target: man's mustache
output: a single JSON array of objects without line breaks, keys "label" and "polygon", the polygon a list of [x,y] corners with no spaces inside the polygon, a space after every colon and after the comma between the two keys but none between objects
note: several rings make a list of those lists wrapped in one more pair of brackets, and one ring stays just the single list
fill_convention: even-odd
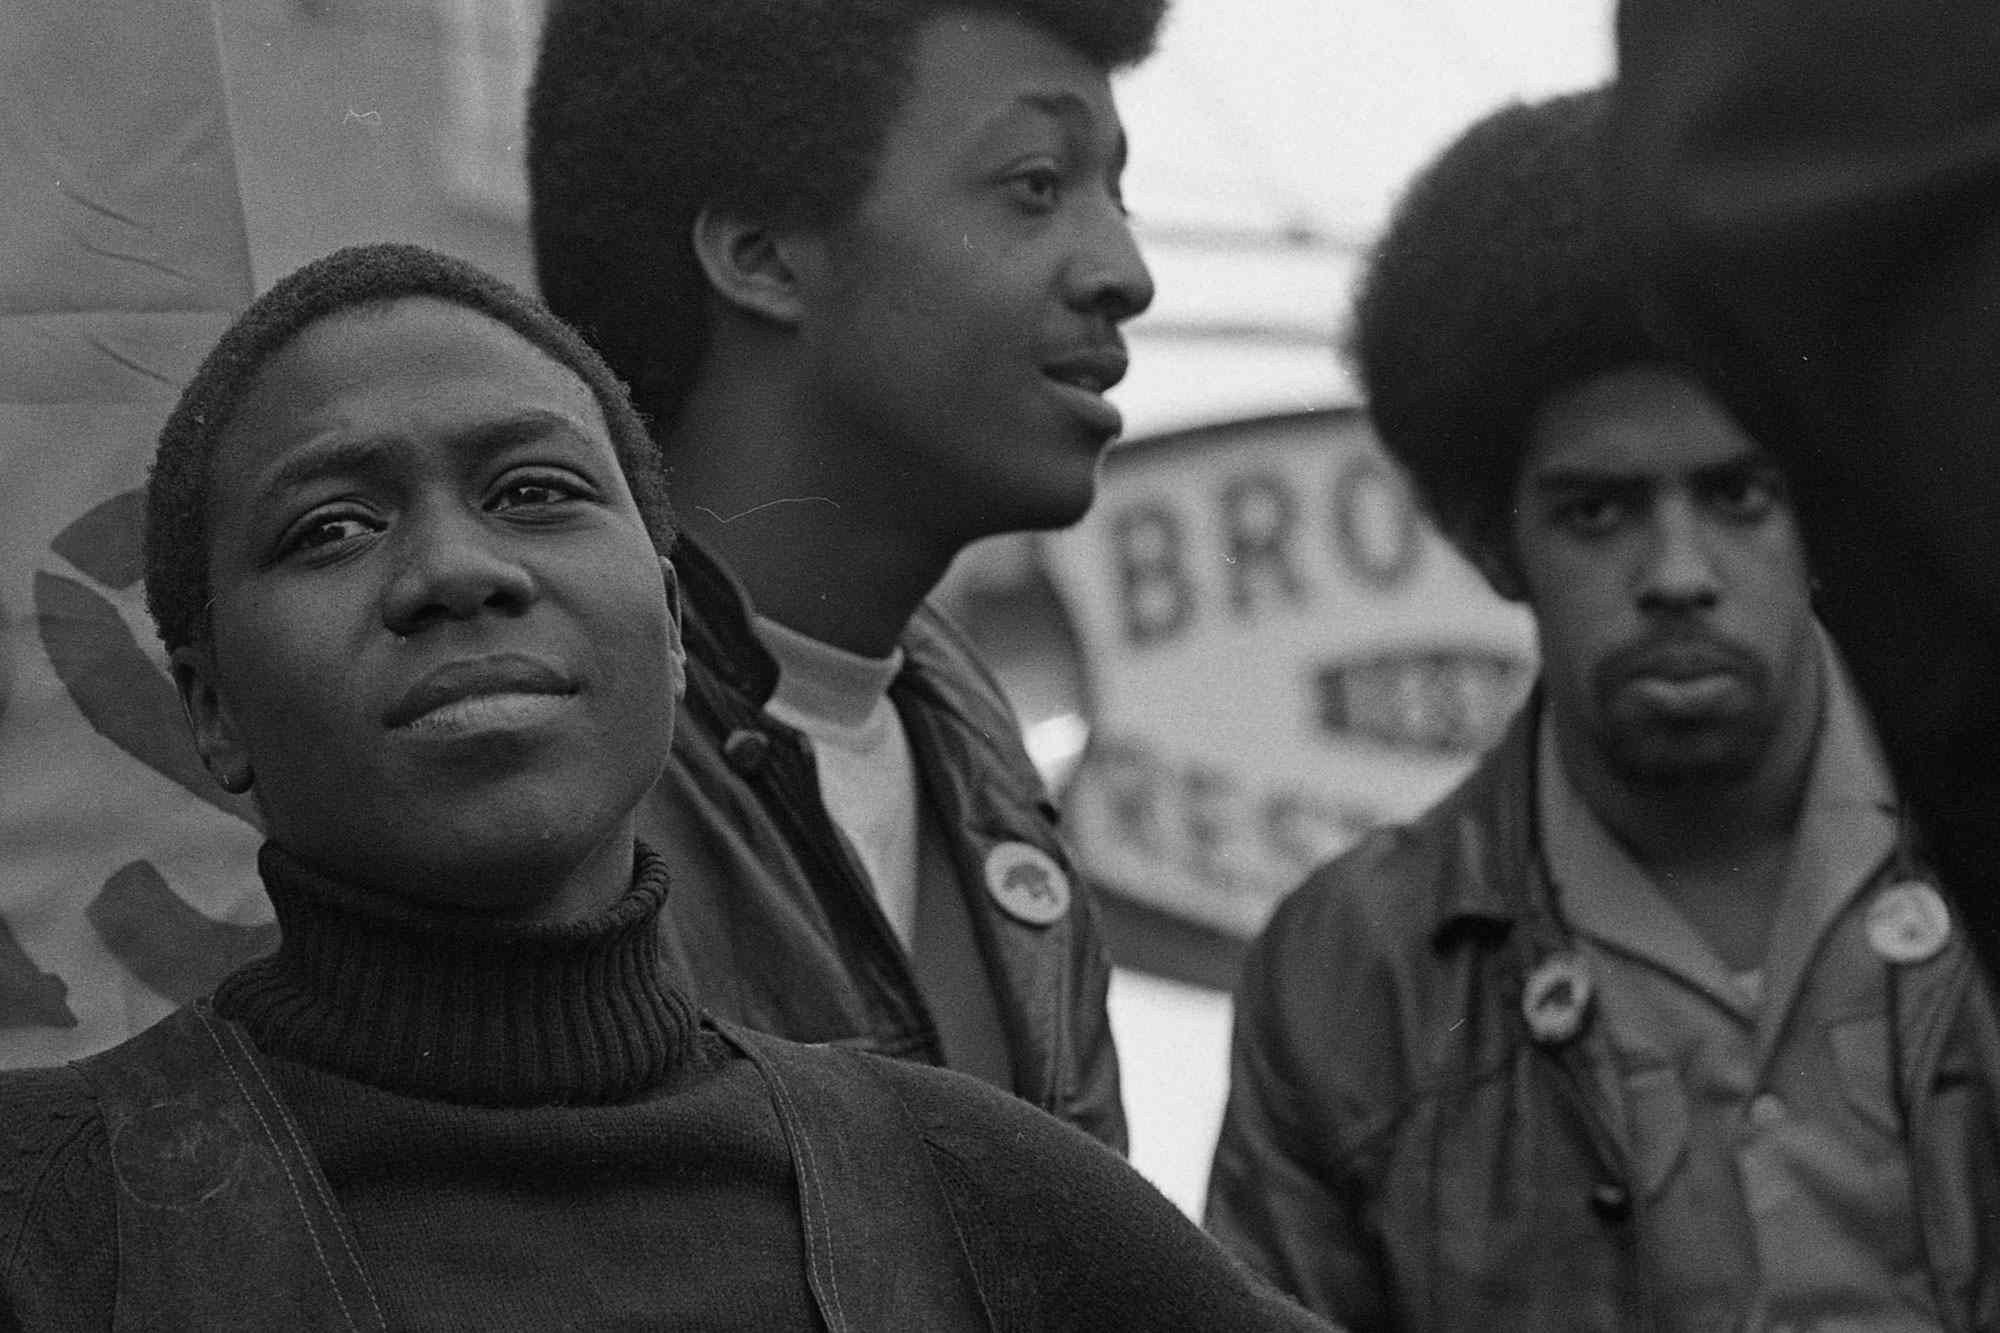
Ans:
[{"label": "man's mustache", "polygon": [[1600,690],[1609,692],[1637,678],[1686,680],[1719,674],[1733,675],[1761,688],[1768,680],[1769,671],[1763,661],[1747,647],[1716,634],[1681,631],[1654,634],[1617,650],[1599,662],[1593,673]]}]

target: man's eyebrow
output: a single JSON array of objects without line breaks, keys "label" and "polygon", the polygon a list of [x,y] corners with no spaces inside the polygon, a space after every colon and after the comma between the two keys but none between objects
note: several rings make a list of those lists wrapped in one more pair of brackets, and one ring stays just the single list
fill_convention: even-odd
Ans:
[{"label": "man's eyebrow", "polygon": [[1555,492],[1585,489],[1636,488],[1653,484],[1657,479],[1656,475],[1648,471],[1590,467],[1566,466],[1549,469],[1536,473],[1530,482],[1534,489],[1541,492]]},{"label": "man's eyebrow", "polygon": [[1699,484],[1738,480],[1746,476],[1768,476],[1784,481],[1784,472],[1777,459],[1760,451],[1751,451],[1695,471],[1692,476]]},{"label": "man's eyebrow", "polygon": [[[1096,122],[1097,112],[1089,100],[1073,91],[1025,91],[989,122],[985,132],[994,132],[1016,113],[1025,110],[1045,116],[1056,121],[1073,142],[1079,141]],[[1115,140],[1112,147],[1110,164],[1113,175],[1122,175],[1128,159],[1129,143],[1125,127],[1114,120]]]},{"label": "man's eyebrow", "polygon": [[1665,482],[1671,475],[1681,475],[1696,485],[1710,485],[1751,475],[1771,475],[1783,480],[1783,473],[1776,459],[1761,450],[1747,449],[1742,452],[1697,468],[1665,473],[1641,466],[1620,466],[1558,465],[1535,474],[1530,483],[1537,492],[1551,493],[1590,489],[1640,489]]},{"label": "man's eyebrow", "polygon": [[1024,110],[1042,115],[1059,122],[1065,130],[1073,134],[1095,123],[1098,114],[1089,100],[1077,93],[1064,90],[1034,90],[1021,93],[997,112],[991,123],[995,125],[1003,123],[1011,116]]},{"label": "man's eyebrow", "polygon": [[1067,91],[1034,91],[1021,94],[1015,101],[1020,104],[1036,109],[1059,119],[1064,119],[1078,115],[1089,117],[1092,113],[1090,105],[1081,95]]}]

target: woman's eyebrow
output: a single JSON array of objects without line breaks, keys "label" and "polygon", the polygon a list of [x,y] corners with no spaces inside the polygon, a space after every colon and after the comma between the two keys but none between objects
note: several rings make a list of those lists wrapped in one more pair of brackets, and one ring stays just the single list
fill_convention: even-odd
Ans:
[{"label": "woman's eyebrow", "polygon": [[406,441],[397,436],[377,435],[364,437],[334,437],[311,441],[290,453],[261,479],[253,495],[255,502],[266,502],[313,481],[333,475],[347,476],[380,471],[389,465],[390,458]]},{"label": "woman's eyebrow", "polygon": [[[396,464],[398,456],[416,447],[410,436],[393,432],[364,436],[335,437],[306,443],[273,468],[260,484],[254,497],[262,503],[297,487],[330,476],[352,476],[384,472]],[[521,443],[559,438],[580,442],[590,439],[586,427],[567,414],[543,409],[526,409],[472,423],[444,440],[442,446],[455,452],[484,456]]]},{"label": "woman's eyebrow", "polygon": [[519,444],[558,439],[576,443],[589,444],[594,442],[593,431],[569,414],[546,409],[531,408],[476,422],[453,433],[446,441],[446,446],[457,451],[478,454],[493,453]]}]

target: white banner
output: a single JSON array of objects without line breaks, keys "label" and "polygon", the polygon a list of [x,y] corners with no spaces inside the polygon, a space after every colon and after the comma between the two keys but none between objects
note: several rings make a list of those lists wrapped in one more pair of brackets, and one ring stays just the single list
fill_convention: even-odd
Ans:
[{"label": "white banner", "polygon": [[214,789],[193,756],[141,598],[140,492],[159,425],[186,375],[251,292],[251,270],[208,0],[5,0],[0,5],[0,476],[0,778],[0,1065],[63,1061],[122,1039],[198,993],[275,938],[251,855],[258,841],[249,806]]}]

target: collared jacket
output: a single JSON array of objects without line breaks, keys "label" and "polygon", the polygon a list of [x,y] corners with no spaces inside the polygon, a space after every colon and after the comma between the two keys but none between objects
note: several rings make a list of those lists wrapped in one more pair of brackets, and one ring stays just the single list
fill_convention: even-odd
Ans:
[{"label": "collared jacket", "polygon": [[[945,1063],[937,1028],[904,951],[823,803],[808,739],[763,712],[778,680],[776,665],[753,633],[747,599],[724,568],[684,537],[673,555],[681,580],[688,675],[668,771],[639,809],[639,835],[666,857],[676,884],[665,915],[666,955],[678,981],[704,1008],[726,1019],[797,1041],[836,1044],[934,1064]],[[918,777],[946,836],[1007,1038],[1016,1094],[1123,1152],[1127,1132],[1106,1008],[1110,967],[1095,912],[1058,829],[1057,811],[1022,745],[1017,717],[959,629],[925,605],[901,636],[905,664],[888,691],[907,733]],[[1025,844],[1050,857],[1067,881],[1067,910],[1046,924],[1011,913],[998,902],[988,857],[1008,844]]]},{"label": "collared jacket", "polygon": [[[1661,1324],[1635,1244],[1633,1182],[1602,1091],[1579,1042],[1537,1043],[1521,1011],[1523,980],[1571,942],[1556,913],[1535,832],[1532,705],[1462,787],[1412,824],[1379,831],[1310,878],[1281,907],[1248,959],[1238,997],[1230,1098],[1209,1187],[1208,1226],[1227,1245],[1309,1306],[1359,1329],[1643,1329]],[[1924,1248],[1939,1311],[1952,1333],[2000,1328],[2000,1038],[1991,996],[1966,949],[1898,969],[1891,989],[1899,1084]]]}]

